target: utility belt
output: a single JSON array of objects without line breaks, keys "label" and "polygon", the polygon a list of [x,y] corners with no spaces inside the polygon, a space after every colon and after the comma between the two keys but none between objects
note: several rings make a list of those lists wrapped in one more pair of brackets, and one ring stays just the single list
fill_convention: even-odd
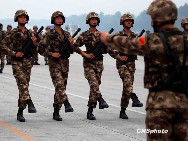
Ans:
[{"label": "utility belt", "polygon": [[135,62],[136,59],[137,61],[137,55],[132,55],[121,53],[118,54],[121,56],[127,56],[129,58],[125,61],[122,62]]}]

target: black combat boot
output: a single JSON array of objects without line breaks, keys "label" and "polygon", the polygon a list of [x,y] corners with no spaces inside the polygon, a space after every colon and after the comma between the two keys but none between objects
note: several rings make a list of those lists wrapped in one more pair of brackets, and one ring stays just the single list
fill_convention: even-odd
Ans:
[{"label": "black combat boot", "polygon": [[29,99],[25,102],[28,104],[28,112],[31,113],[36,113],[37,112],[35,107],[31,99]]},{"label": "black combat boot", "polygon": [[132,93],[131,96],[132,102],[133,100],[132,107],[143,107],[143,105],[138,99],[138,98],[135,93]]},{"label": "black combat boot", "polygon": [[124,119],[128,119],[128,117],[125,111],[127,109],[122,107],[121,106],[121,110],[120,113],[119,118]]},{"label": "black combat boot", "polygon": [[3,73],[3,69],[0,69],[0,73]]},{"label": "black combat boot", "polygon": [[96,120],[95,116],[92,114],[93,110],[92,106],[91,108],[90,106],[88,109],[87,115],[87,119],[92,120]]},{"label": "black combat boot", "polygon": [[74,111],[68,100],[65,100],[64,103],[65,108],[65,112],[73,112]]},{"label": "black combat boot", "polygon": [[59,114],[59,110],[60,110],[58,106],[59,105],[54,104],[54,108],[53,119],[57,121],[62,121],[62,118]]},{"label": "black combat boot", "polygon": [[101,96],[97,98],[97,99],[99,103],[99,109],[102,109],[110,107],[109,106],[106,102],[102,97],[102,95],[99,95]]},{"label": "black combat boot", "polygon": [[23,110],[24,109],[20,108],[18,110],[17,116],[17,120],[21,122],[25,122],[25,118],[23,116]]}]

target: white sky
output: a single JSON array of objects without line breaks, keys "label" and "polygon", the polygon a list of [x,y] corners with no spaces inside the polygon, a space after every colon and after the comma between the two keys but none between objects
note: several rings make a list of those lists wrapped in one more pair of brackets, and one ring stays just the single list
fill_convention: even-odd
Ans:
[{"label": "white sky", "polygon": [[[137,15],[142,11],[147,9],[149,5],[153,0],[0,0],[0,19],[13,18],[15,13],[18,9],[25,9],[28,13],[30,17],[30,19],[50,19],[51,15],[53,12],[58,10],[63,12],[65,16],[75,15],[86,14],[92,11],[94,11],[98,13],[102,12],[105,14],[113,14],[118,11],[122,12],[120,13],[128,12],[133,13],[131,14]],[[178,7],[185,4],[186,3],[188,3],[188,0],[172,0],[177,6]]]}]

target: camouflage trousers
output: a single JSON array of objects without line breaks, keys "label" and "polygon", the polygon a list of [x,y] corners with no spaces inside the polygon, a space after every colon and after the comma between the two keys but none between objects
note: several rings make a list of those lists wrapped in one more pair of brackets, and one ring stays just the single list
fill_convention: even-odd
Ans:
[{"label": "camouflage trousers", "polygon": [[[150,131],[154,131],[154,132],[150,134],[148,132],[147,136],[147,140],[150,141],[188,141],[188,109],[184,108],[159,108],[157,109],[153,108],[148,108],[146,112],[146,129],[149,129]],[[162,131],[157,133],[156,130],[160,131]]]},{"label": "camouflage trousers", "polygon": [[90,88],[90,94],[89,96],[88,107],[91,107],[96,108],[97,103],[97,99],[101,94],[100,90],[99,89],[100,83],[101,85],[101,80],[102,72],[104,68],[103,65],[103,61],[95,61],[89,62],[84,59],[83,63],[84,71],[84,75],[85,77],[88,81]]},{"label": "camouflage trousers", "polygon": [[116,65],[116,66],[118,70],[119,75],[122,80],[123,85],[123,89],[122,93],[121,102],[120,106],[124,108],[127,108],[129,103],[129,98],[130,100],[131,95],[133,92],[133,84],[134,80],[135,66],[135,62],[125,62],[117,60]]},{"label": "camouflage trousers", "polygon": [[5,55],[0,55],[0,69],[3,69],[5,64]]},{"label": "camouflage trousers", "polygon": [[34,63],[35,62],[38,62],[38,46],[37,49],[34,53],[33,58]]},{"label": "camouflage trousers", "polygon": [[69,65],[69,60],[67,59],[62,59],[58,61],[57,62],[52,60],[49,60],[49,68],[50,74],[53,84],[55,88],[54,103],[54,105],[58,105],[59,109],[61,108],[63,103],[64,103],[64,101],[68,99],[66,92],[67,81],[68,77]]},{"label": "camouflage trousers", "polygon": [[19,92],[18,107],[21,108],[25,109],[27,105],[26,104],[26,100],[31,99],[30,95],[29,94],[29,88],[28,90],[29,86],[30,79],[32,64],[32,59],[25,59],[25,58],[20,61],[18,61],[12,60],[12,66],[13,74],[16,80]]}]

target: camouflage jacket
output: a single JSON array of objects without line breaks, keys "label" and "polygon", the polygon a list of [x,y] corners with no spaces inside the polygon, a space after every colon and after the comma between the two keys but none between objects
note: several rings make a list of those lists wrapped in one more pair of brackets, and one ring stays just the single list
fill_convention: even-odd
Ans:
[{"label": "camouflage jacket", "polygon": [[[86,49],[86,52],[91,53],[94,51],[95,51],[96,47],[99,43],[100,42],[100,38],[99,35],[95,35],[91,32],[89,31],[91,30],[88,30],[80,34],[80,36],[79,36],[74,44],[74,50],[75,52],[80,54],[82,50],[79,48],[84,45],[85,45]],[[102,53],[106,53],[106,49],[105,51],[106,46],[105,45],[101,45],[103,46],[102,49]]]},{"label": "camouflage jacket", "polygon": [[[23,46],[27,44],[29,41],[33,41],[31,39],[32,34],[27,28],[24,33],[17,27],[18,28],[15,28],[8,34],[6,36],[2,41],[2,43],[1,47],[4,52],[6,52],[6,54],[11,55],[9,56],[15,57],[15,53],[18,52],[22,52],[23,50]],[[32,52],[34,52],[35,48],[35,47],[32,43],[31,48]],[[31,55],[32,56],[34,54],[31,54]]]},{"label": "camouflage jacket", "polygon": [[[123,53],[127,53],[131,54],[140,55],[144,56],[145,64],[144,84],[145,88],[149,89],[150,93],[147,100],[147,107],[152,108],[188,108],[188,100],[186,96],[187,95],[181,94],[184,92],[177,92],[169,90],[160,92],[160,88],[163,82],[163,80],[169,76],[174,68],[173,67],[173,63],[171,59],[167,56],[163,43],[160,37],[159,38],[159,33],[152,33],[145,36],[140,37],[132,39],[125,38],[125,37],[109,35],[107,37],[107,42],[110,44],[110,48],[115,48],[119,51]],[[184,45],[185,40],[187,41],[188,43],[188,37],[184,35],[184,36],[179,34],[175,34],[168,37],[170,46],[176,52],[178,57],[180,61],[180,63],[183,63],[184,49]],[[174,28],[164,28],[160,31],[162,32],[179,32],[181,31],[177,28],[173,27]],[[188,58],[187,56],[185,63],[186,61],[185,65],[188,66]],[[184,37],[187,39],[184,40]]]},{"label": "camouflage jacket", "polygon": [[[0,31],[0,46],[1,44],[2,39],[3,40],[6,35],[5,36],[5,31],[1,30]],[[0,57],[3,56],[5,55],[1,52],[3,51],[0,51]]]},{"label": "camouflage jacket", "polygon": [[[60,35],[55,29],[51,29],[53,30],[49,30],[51,31],[45,34],[45,38],[43,38],[39,44],[39,50],[38,50],[41,55],[43,55],[47,54],[49,59],[54,59],[51,55],[52,53],[56,53],[56,52],[60,53],[60,50],[62,43],[63,45],[70,36],[70,33],[66,31],[65,32],[62,28],[62,33],[64,34]],[[68,49],[72,50],[72,46],[69,46]],[[45,49],[46,47],[47,49],[47,50]]]}]

